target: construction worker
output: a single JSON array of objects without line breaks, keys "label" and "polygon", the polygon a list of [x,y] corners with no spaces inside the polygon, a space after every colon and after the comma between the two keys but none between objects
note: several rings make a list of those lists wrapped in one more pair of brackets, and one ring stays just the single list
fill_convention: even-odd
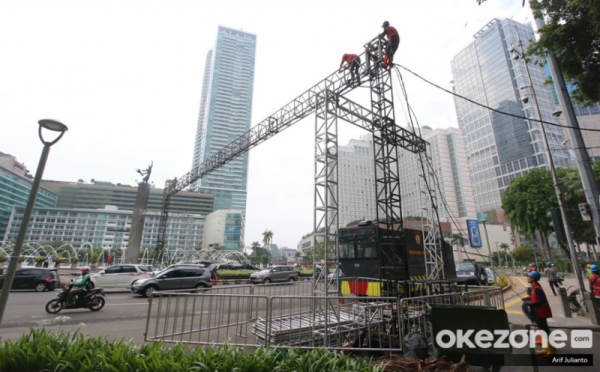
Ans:
[{"label": "construction worker", "polygon": [[[533,323],[537,324],[538,330],[543,330],[546,334],[547,338],[550,334],[547,319],[552,317],[552,312],[545,294],[539,282],[541,275],[538,271],[533,271],[528,273],[528,282],[531,286],[531,296],[523,297],[522,300],[523,302],[522,309],[525,314]],[[553,355],[557,352],[552,345],[548,342],[547,347],[535,353],[539,355]]]},{"label": "construction worker", "polygon": [[591,264],[587,264],[586,270],[587,276],[588,278],[592,276]]},{"label": "construction worker", "polygon": [[530,263],[529,268],[529,272],[537,271],[537,267],[536,263]]},{"label": "construction worker", "polygon": [[360,57],[355,54],[344,54],[341,61],[340,65],[339,72],[341,72],[343,63],[346,62],[350,71],[352,79],[356,81],[360,86],[361,82],[360,79],[359,70],[361,63]]},{"label": "construction worker", "polygon": [[393,57],[395,53],[398,48],[400,42],[400,38],[397,30],[393,27],[391,27],[389,22],[385,21],[382,26],[384,30],[379,36],[381,39],[387,36],[388,40],[382,65],[385,68],[392,65]]},{"label": "construction worker", "polygon": [[600,298],[600,269],[597,265],[593,264],[590,268],[592,275],[588,277],[588,279],[590,286],[590,291],[595,297]]},{"label": "construction worker", "polygon": [[557,294],[554,288],[554,287],[559,288],[558,281],[558,274],[556,269],[552,263],[551,262],[547,262],[545,271],[549,284],[554,295],[556,296]]}]

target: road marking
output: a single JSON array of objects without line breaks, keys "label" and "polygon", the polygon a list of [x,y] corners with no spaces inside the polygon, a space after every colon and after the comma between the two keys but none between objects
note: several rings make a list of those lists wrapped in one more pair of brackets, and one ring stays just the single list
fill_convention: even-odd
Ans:
[{"label": "road marking", "polygon": [[524,281],[519,277],[513,277],[515,278],[521,282],[525,288],[529,288],[529,284]]},{"label": "road marking", "polygon": [[505,303],[505,308],[508,308],[519,302],[523,302],[522,301],[520,297],[518,298],[517,298]]},{"label": "road marking", "polygon": [[140,302],[136,302],[138,303],[128,303],[112,304],[108,304],[105,306],[115,306],[132,305],[144,305],[148,306],[148,303]]},{"label": "road marking", "polygon": [[523,312],[522,311],[510,310],[506,310],[505,309],[506,313],[510,314],[523,315]]}]

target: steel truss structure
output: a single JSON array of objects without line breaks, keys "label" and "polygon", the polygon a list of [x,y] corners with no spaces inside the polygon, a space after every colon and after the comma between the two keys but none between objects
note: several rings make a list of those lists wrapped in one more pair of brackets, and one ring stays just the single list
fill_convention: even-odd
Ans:
[{"label": "steel truss structure", "polygon": [[[376,218],[385,233],[378,235],[378,252],[385,258],[380,273],[381,278],[398,281],[408,278],[406,259],[398,252],[403,252],[404,242],[402,223],[398,157],[398,147],[420,154],[426,154],[426,142],[413,132],[397,125],[394,116],[392,77],[389,69],[382,68],[381,64],[385,40],[375,38],[365,45],[365,52],[359,56],[363,62],[359,76],[367,77],[370,85],[371,109],[366,108],[343,96],[357,87],[350,79],[348,71],[333,73],[239,137],[179,179],[167,180],[165,185],[163,203],[157,243],[157,253],[164,249],[169,206],[171,197],[213,171],[315,112],[314,226],[313,235],[316,247],[317,237],[322,238],[325,266],[322,271],[325,280],[328,272],[328,262],[337,262],[338,249],[339,212],[338,155],[338,118],[373,133],[377,211]],[[426,257],[441,257],[441,242],[435,240],[435,234],[428,234],[434,238],[423,247],[431,252]],[[443,278],[443,269],[437,267],[428,278]],[[426,228],[434,228],[440,224],[432,223]],[[329,293],[329,286],[325,286],[325,294]],[[313,253],[316,262],[316,248]],[[437,209],[434,203],[431,209]]]}]

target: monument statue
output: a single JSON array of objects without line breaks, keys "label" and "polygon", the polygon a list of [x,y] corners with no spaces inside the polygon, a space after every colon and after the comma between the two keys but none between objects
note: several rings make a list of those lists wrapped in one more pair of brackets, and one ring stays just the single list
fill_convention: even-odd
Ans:
[{"label": "monument statue", "polygon": [[143,183],[148,183],[149,178],[151,174],[153,165],[153,162],[151,162],[151,163],[147,169],[143,170],[138,169],[136,170],[139,174],[143,176],[142,184]]}]

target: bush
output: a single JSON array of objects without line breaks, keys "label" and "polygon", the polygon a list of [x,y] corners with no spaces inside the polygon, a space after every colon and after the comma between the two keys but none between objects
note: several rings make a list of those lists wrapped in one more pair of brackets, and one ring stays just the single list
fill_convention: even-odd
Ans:
[{"label": "bush", "polygon": [[27,257],[25,256],[21,256],[18,258],[18,262],[23,262],[25,261]]},{"label": "bush", "polygon": [[70,259],[71,264],[72,263],[76,263],[79,262],[79,258],[76,256],[72,256]]},{"label": "bush", "polygon": [[40,262],[44,262],[46,259],[47,258],[42,256],[38,256],[34,258],[34,262],[38,263]]},{"label": "bush", "polygon": [[243,348],[206,346],[194,348],[179,345],[171,348],[159,343],[135,345],[123,341],[117,342],[110,342],[102,338],[88,338],[77,332],[73,333],[61,332],[56,334],[50,333],[44,329],[32,329],[15,342],[8,340],[0,344],[0,371],[137,371],[245,371],[262,372],[309,371],[382,371],[383,367],[371,367],[368,361],[363,359],[355,359],[340,353],[330,352],[325,349],[316,349],[306,352],[294,350],[283,351],[261,348],[251,353],[244,352]]},{"label": "bush", "polygon": [[218,270],[218,275],[220,278],[233,277],[249,277],[253,273],[257,272],[257,270],[244,269],[242,270]]},{"label": "bush", "polygon": [[2,253],[0,253],[0,262],[4,262],[8,260],[8,258],[6,254]]},{"label": "bush", "polygon": [[64,260],[66,259],[61,256],[57,254],[55,254],[54,256],[53,254],[52,260],[55,262],[64,262]]},{"label": "bush", "polygon": [[90,258],[90,262],[93,263],[97,263],[99,258],[99,254],[97,253],[93,253]]},{"label": "bush", "polygon": [[508,279],[507,279],[506,275],[500,275],[498,280],[494,285],[499,287],[502,288],[506,287],[509,283]]}]

